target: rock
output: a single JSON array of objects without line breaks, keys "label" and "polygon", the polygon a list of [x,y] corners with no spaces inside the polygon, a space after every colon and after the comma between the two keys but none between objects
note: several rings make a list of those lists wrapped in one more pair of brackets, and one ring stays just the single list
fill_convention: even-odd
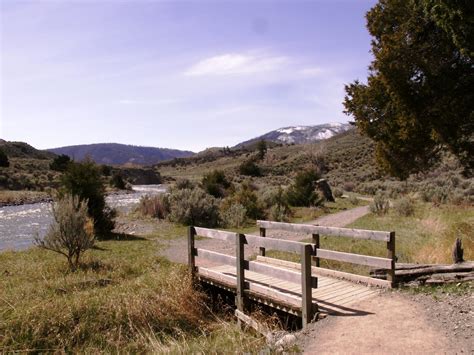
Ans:
[{"label": "rock", "polygon": [[292,334],[288,334],[284,336],[275,343],[275,347],[278,349],[281,348],[283,349],[291,346],[296,343],[297,338],[296,337],[296,336]]}]

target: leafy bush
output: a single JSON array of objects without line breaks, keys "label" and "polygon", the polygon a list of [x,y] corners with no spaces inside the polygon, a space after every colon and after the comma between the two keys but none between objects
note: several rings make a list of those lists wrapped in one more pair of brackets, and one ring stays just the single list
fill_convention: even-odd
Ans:
[{"label": "leafy bush", "polygon": [[226,191],[231,185],[227,179],[223,171],[219,170],[215,170],[203,176],[202,183],[203,189],[209,194],[217,198],[225,197]]},{"label": "leafy bush", "polygon": [[389,201],[385,194],[378,192],[369,206],[370,211],[375,214],[382,215],[387,213],[389,209]]},{"label": "leafy bush", "polygon": [[0,167],[9,167],[10,164],[7,155],[3,152],[4,151],[0,149]]},{"label": "leafy bush", "polygon": [[235,193],[224,201],[223,205],[224,210],[233,204],[239,204],[243,206],[246,210],[247,217],[255,220],[265,217],[264,209],[252,187],[249,183],[245,182],[240,185],[240,186]]},{"label": "leafy bush", "polygon": [[266,141],[262,139],[257,144],[257,157],[259,160],[263,160],[264,159],[267,152],[267,145]]},{"label": "leafy bush", "polygon": [[88,216],[87,209],[87,201],[82,201],[76,196],[68,195],[62,197],[57,203],[53,205],[53,215],[54,219],[46,235],[42,240],[39,236],[35,237],[35,243],[40,247],[64,255],[67,259],[70,270],[75,271],[79,265],[81,253],[93,247],[95,239],[93,220]]},{"label": "leafy bush", "polygon": [[186,189],[192,189],[194,188],[194,184],[188,179],[184,178],[178,178],[176,182],[174,188],[179,189],[177,190]]},{"label": "leafy bush", "polygon": [[243,162],[239,167],[239,172],[241,175],[252,176],[257,177],[262,175],[260,167],[257,165],[254,158],[252,158]]},{"label": "leafy bush", "polygon": [[350,194],[348,200],[352,205],[355,205],[353,206],[359,205],[359,201],[360,202],[356,195],[352,194]]},{"label": "leafy bush", "polygon": [[230,205],[222,211],[222,219],[225,225],[226,226],[232,228],[238,228],[242,227],[245,223],[247,214],[247,210],[242,204],[236,203]]},{"label": "leafy bush", "polygon": [[170,213],[169,217],[171,221],[186,225],[190,225],[208,227],[215,227],[219,221],[219,209],[216,198],[208,194],[201,188],[195,188],[193,189],[176,189],[171,192],[169,196],[170,206]]},{"label": "leafy bush", "polygon": [[112,187],[122,190],[125,190],[127,186],[126,187],[126,183],[124,180],[122,176],[119,172],[115,172],[112,176],[110,183]]},{"label": "leafy bush", "polygon": [[157,195],[145,195],[141,197],[139,202],[135,210],[144,216],[147,216],[160,219],[164,219],[167,218],[170,212],[170,205],[169,196],[164,194]]},{"label": "leafy bush", "polygon": [[414,200],[408,197],[402,197],[394,203],[394,209],[399,216],[405,217],[412,216],[414,213],[415,209],[415,205]]},{"label": "leafy bush", "polygon": [[50,169],[56,171],[62,172],[66,171],[71,160],[69,156],[64,154],[62,154],[54,158],[54,159],[50,164]]},{"label": "leafy bush", "polygon": [[291,209],[289,205],[284,191],[280,185],[278,188],[274,188],[266,191],[262,194],[262,199],[265,206],[269,209],[271,219],[277,221],[287,221],[291,215]]},{"label": "leafy bush", "polygon": [[293,184],[289,188],[287,192],[287,197],[288,203],[292,206],[318,206],[322,205],[324,200],[316,189],[317,184],[316,183],[319,178],[319,176],[314,170],[310,169],[298,173]]},{"label": "leafy bush", "polygon": [[80,163],[74,162],[70,163],[62,178],[63,190],[67,193],[79,197],[81,201],[87,201],[89,215],[94,221],[94,226],[97,236],[103,237],[110,233],[114,227],[114,218],[116,214],[115,210],[109,208],[105,202],[105,188],[101,179],[101,170],[95,163],[90,160],[86,160]]}]

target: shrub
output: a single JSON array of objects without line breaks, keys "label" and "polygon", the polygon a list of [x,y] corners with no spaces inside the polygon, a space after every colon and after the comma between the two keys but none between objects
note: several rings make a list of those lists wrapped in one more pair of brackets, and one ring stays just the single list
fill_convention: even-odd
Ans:
[{"label": "shrub", "polygon": [[336,187],[333,191],[333,194],[335,198],[341,198],[343,195],[343,191],[341,189],[337,188]]},{"label": "shrub", "polygon": [[35,238],[35,243],[40,247],[64,255],[67,259],[70,270],[75,271],[79,265],[81,253],[93,247],[95,239],[93,230],[94,228],[93,221],[88,217],[87,208],[87,201],[82,201],[77,197],[68,194],[62,197],[57,203],[53,205],[53,215],[54,219],[45,237],[42,239],[37,236]]},{"label": "shrub", "polygon": [[317,183],[319,176],[314,170],[310,169],[298,173],[293,184],[289,188],[287,192],[287,197],[288,203],[292,206],[317,206],[322,205],[324,200],[316,189]]},{"label": "shrub", "polygon": [[222,212],[222,217],[224,224],[228,227],[235,228],[239,228],[244,225],[246,220],[247,212],[246,208],[242,204],[236,203],[232,204]]},{"label": "shrub", "polygon": [[114,226],[114,218],[116,214],[115,210],[111,209],[105,205],[105,188],[101,179],[101,173],[100,169],[95,163],[90,160],[86,160],[80,163],[75,162],[71,162],[62,177],[63,192],[79,197],[81,201],[87,201],[89,215],[94,221],[94,227],[97,235],[103,237],[110,233]]},{"label": "shrub", "polygon": [[389,209],[389,201],[385,194],[378,192],[369,206],[370,211],[375,214],[382,215],[387,213]]},{"label": "shrub", "polygon": [[192,189],[194,188],[194,184],[188,179],[184,178],[178,178],[176,182],[174,187],[179,190],[184,189]]},{"label": "shrub", "polygon": [[360,204],[358,203],[360,202],[356,195],[352,194],[350,194],[348,199],[351,204],[355,206]]},{"label": "shrub", "polygon": [[225,197],[226,191],[231,185],[227,179],[223,171],[219,170],[215,170],[203,176],[202,182],[202,186],[205,191],[209,194],[217,198]]},{"label": "shrub", "polygon": [[257,177],[262,175],[260,167],[256,164],[255,159],[251,158],[252,159],[245,160],[239,167],[239,172],[241,175],[252,176]]},{"label": "shrub", "polygon": [[9,161],[7,156],[0,148],[0,167],[9,167]]},{"label": "shrub", "polygon": [[66,171],[71,160],[69,156],[64,154],[62,154],[58,156],[54,158],[54,159],[50,164],[50,169],[56,171],[62,172]]},{"label": "shrub", "polygon": [[355,185],[354,183],[349,181],[350,182],[345,182],[343,186],[343,189],[348,192],[350,192],[354,191]]},{"label": "shrub", "polygon": [[170,206],[170,213],[169,217],[171,221],[186,225],[190,225],[206,227],[213,227],[217,225],[219,221],[219,210],[217,200],[212,196],[208,194],[201,188],[195,188],[193,189],[189,189],[173,190],[169,196]]},{"label": "shrub", "polygon": [[262,199],[265,205],[270,211],[270,219],[277,221],[287,221],[291,215],[291,209],[289,205],[284,191],[280,185],[277,189],[268,190],[263,194]]},{"label": "shrub", "polygon": [[394,203],[394,209],[399,216],[406,217],[411,216],[414,214],[415,208],[415,204],[413,200],[411,198],[407,197],[402,197]]},{"label": "shrub", "polygon": [[141,197],[139,202],[135,210],[144,216],[147,216],[160,219],[164,219],[167,218],[170,212],[170,207],[169,196],[164,194],[157,195],[145,195]]},{"label": "shrub", "polygon": [[254,219],[258,219],[263,218],[265,214],[264,209],[252,187],[249,183],[244,182],[234,194],[229,198],[225,200],[223,204],[224,208],[233,204],[239,204],[243,206],[246,210],[248,218]]},{"label": "shrub", "polygon": [[264,159],[267,152],[267,145],[266,141],[262,139],[257,144],[257,157],[259,160],[263,160]]},{"label": "shrub", "polygon": [[124,190],[126,189],[126,183],[123,178],[121,174],[119,172],[115,172],[112,176],[111,180],[110,181],[111,186],[117,189]]}]

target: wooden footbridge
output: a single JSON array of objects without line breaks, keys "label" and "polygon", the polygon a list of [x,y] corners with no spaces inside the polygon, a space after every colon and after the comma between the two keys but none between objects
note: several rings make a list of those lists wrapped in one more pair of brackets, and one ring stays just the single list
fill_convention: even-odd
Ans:
[{"label": "wooden footbridge", "polygon": [[[243,234],[190,226],[188,234],[188,262],[189,270],[195,280],[235,293],[237,314],[243,314],[247,301],[253,301],[301,317],[303,328],[312,321],[317,312],[343,314],[357,314],[357,310],[350,308],[351,304],[377,294],[381,288],[389,288],[394,285],[395,257],[395,233],[391,232],[329,227],[304,224],[295,224],[265,221],[257,221],[260,231],[260,235]],[[387,244],[387,258],[328,250],[320,247],[320,235],[337,238],[352,238],[379,241]],[[320,267],[320,259],[325,259],[363,265],[387,270],[387,281]],[[232,243],[235,247],[235,255],[229,255],[196,247],[196,236],[210,238]],[[268,237],[267,232],[275,229],[290,232],[311,235],[312,244]],[[266,249],[270,249],[299,254],[300,263],[291,262],[265,256]],[[259,254],[254,261],[243,253],[246,245],[259,248]]]}]

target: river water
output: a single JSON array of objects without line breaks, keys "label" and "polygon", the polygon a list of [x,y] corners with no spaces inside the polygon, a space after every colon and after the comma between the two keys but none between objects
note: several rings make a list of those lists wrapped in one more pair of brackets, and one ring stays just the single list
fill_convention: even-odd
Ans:
[{"label": "river water", "polygon": [[[18,250],[25,249],[31,246],[35,235],[43,236],[45,235],[52,220],[51,203],[36,203],[17,206],[10,206],[0,207],[0,251],[5,250]],[[152,195],[162,193],[166,191],[166,187],[162,185],[134,185],[131,193],[122,193],[110,195],[106,197],[106,201],[109,206],[125,213],[129,212],[142,196],[148,194]]]}]

